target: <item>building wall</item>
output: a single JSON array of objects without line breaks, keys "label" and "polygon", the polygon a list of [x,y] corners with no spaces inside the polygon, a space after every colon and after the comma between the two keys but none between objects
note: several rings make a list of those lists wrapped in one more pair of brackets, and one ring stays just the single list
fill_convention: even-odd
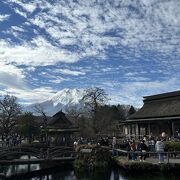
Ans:
[{"label": "building wall", "polygon": [[[136,123],[128,124],[124,125],[124,133],[126,137],[131,138],[137,138],[139,139],[143,137],[144,136],[148,136],[152,135],[156,137],[161,136],[161,133],[164,132],[170,137],[174,134],[175,134],[176,131],[180,130],[180,120],[175,122],[174,121],[174,125],[172,125],[172,122],[169,121],[165,122],[164,121],[154,122],[146,123],[148,122],[140,123]],[[173,131],[173,126],[174,126],[174,130]]]}]

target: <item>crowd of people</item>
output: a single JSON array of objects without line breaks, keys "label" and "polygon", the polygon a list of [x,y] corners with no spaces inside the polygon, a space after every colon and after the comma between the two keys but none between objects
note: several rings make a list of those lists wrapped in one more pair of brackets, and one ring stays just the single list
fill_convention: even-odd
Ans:
[{"label": "crowd of people", "polygon": [[16,146],[22,143],[22,137],[20,135],[16,134],[14,134],[10,135],[6,136],[8,135],[1,135],[0,142],[0,146],[3,147],[11,147]]},{"label": "crowd of people", "polygon": [[82,144],[87,145],[97,144],[101,146],[109,146],[109,140],[108,136],[104,137],[99,137],[101,138],[97,140],[95,139],[85,138],[81,137],[74,140],[74,145],[84,145]]},{"label": "crowd of people", "polygon": [[[158,155],[159,164],[164,162],[165,150],[165,144],[164,142],[168,140],[169,141],[179,141],[180,139],[178,136],[171,138],[167,137],[166,133],[164,132],[163,131],[160,137],[155,137],[151,135],[149,138],[145,136],[139,141],[135,141],[134,139],[130,139],[126,140],[125,145],[126,143],[126,149],[128,152],[128,160],[130,160],[134,161],[139,159],[141,161],[145,161],[147,157],[155,154],[157,153]],[[156,153],[153,154],[153,152],[157,152]]]},{"label": "crowd of people", "polygon": [[[126,140],[125,144],[127,152],[128,152],[128,159],[134,161],[139,159],[141,161],[145,161],[148,155],[147,151],[148,152],[157,152],[159,156],[159,163],[163,163],[164,161],[164,154],[165,144],[164,146],[165,137],[163,134],[162,137],[157,139],[156,138],[152,136],[149,138],[148,139],[145,135],[143,138],[143,139],[138,142],[132,139],[130,139]],[[113,138],[109,140],[110,139],[106,136],[107,137],[100,137],[100,139],[96,141],[80,137],[80,138],[74,141],[74,147],[76,147],[79,145],[86,145],[97,144],[101,146],[107,146],[111,148],[112,148],[112,156],[118,156],[118,152],[117,149],[121,148],[118,143],[116,137],[113,137]]]},{"label": "crowd of people", "polygon": [[[164,161],[164,156],[165,146],[164,141],[169,140],[170,140],[167,136],[166,133],[163,132],[159,138],[155,137],[151,134],[151,137],[145,136],[141,139],[142,140],[136,141],[133,139],[129,139],[125,140],[123,144],[126,149],[128,153],[128,159],[134,161],[136,160],[145,161],[148,156],[153,156],[153,155],[157,153],[159,158],[159,163],[163,163]],[[107,146],[111,148],[112,148],[112,156],[118,156],[118,152],[117,149],[121,149],[121,145],[117,142],[117,138],[115,137],[109,139],[108,136],[104,136],[106,137],[100,137],[99,140],[94,140],[86,138],[83,138],[81,137],[74,141],[74,146],[86,144],[86,145],[97,144],[101,146]],[[174,137],[176,138],[171,138],[171,141],[176,141],[178,140],[178,136]]]}]

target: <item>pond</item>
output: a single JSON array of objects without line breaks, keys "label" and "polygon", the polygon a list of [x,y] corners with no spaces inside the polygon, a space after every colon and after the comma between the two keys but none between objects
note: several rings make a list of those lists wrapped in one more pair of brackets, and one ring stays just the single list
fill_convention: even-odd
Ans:
[{"label": "pond", "polygon": [[43,180],[41,179],[48,180],[46,179],[51,180],[170,180],[168,179],[175,180],[179,180],[180,178],[180,176],[178,176],[178,177],[171,174],[172,175],[164,175],[156,173],[152,174],[144,173],[138,175],[136,174],[127,174],[123,172],[123,171],[116,168],[114,168],[107,171],[98,171],[93,173],[83,172],[78,172],[78,173],[73,170],[66,171],[58,173],[54,173],[46,175],[47,176],[42,176],[31,178],[31,180]]},{"label": "pond", "polygon": [[[66,168],[62,167],[57,167],[47,171],[34,174],[31,174],[24,176],[13,177],[13,179],[17,179],[38,180],[170,180],[168,179],[174,180],[178,180],[180,179],[180,175],[168,174],[164,175],[160,173],[152,173],[144,172],[136,174],[125,173],[124,171],[119,169],[118,167],[114,167],[110,169],[103,170],[99,170],[94,172],[85,171],[79,172],[76,171],[71,167]],[[17,165],[13,166],[9,166],[4,169],[4,173],[9,177],[13,174],[17,173],[28,172],[28,167],[32,170],[36,170],[40,169],[40,165],[32,165],[29,167],[26,165]]]}]

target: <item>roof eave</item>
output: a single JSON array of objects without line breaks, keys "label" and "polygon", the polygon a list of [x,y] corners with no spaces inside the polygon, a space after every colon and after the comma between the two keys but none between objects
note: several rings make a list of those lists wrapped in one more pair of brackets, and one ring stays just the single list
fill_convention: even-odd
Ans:
[{"label": "roof eave", "polygon": [[172,117],[174,116],[170,117],[162,117],[150,118],[146,118],[132,119],[126,120],[125,123],[129,123],[142,122],[156,121],[169,120],[180,120],[180,116]]}]

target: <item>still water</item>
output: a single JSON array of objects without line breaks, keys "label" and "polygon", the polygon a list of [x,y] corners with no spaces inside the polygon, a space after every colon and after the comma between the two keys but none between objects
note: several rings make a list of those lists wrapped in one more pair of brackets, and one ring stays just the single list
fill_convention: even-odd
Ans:
[{"label": "still water", "polygon": [[[67,168],[59,167],[49,171],[33,175],[19,176],[14,177],[11,179],[26,180],[24,179],[31,180],[180,180],[180,175],[168,174],[164,175],[159,173],[149,173],[145,172],[133,174],[126,173],[118,168],[116,167],[107,170],[100,170],[93,172],[86,172],[88,171],[79,172],[75,171],[72,167]],[[9,178],[12,174],[16,173],[21,172],[27,172],[28,167],[25,165],[16,165],[16,167],[11,166],[7,167],[6,172],[6,174]],[[31,170],[37,170],[41,167],[38,165],[31,165]]]},{"label": "still water", "polygon": [[[134,174],[125,172],[117,167],[115,167],[108,169],[97,170],[92,172],[86,171],[78,172],[73,169],[73,167],[67,167],[63,166],[54,168],[52,168],[49,170],[42,171],[38,172],[36,171],[41,169],[43,168],[39,165],[12,165],[8,166],[0,166],[0,174],[4,174],[8,179],[12,179],[25,180],[23,179],[32,180],[180,180],[180,175],[168,174],[164,175],[160,173],[154,173],[142,172]],[[26,173],[31,171],[35,171],[38,173],[32,174],[34,173],[29,173],[23,176],[13,176],[13,175],[21,173]],[[25,156],[21,156],[20,158],[22,159],[26,159],[29,157]],[[30,158],[34,158],[36,157],[32,157]]]},{"label": "still water", "polygon": [[44,176],[42,176],[31,178],[31,180],[180,180],[180,176],[176,176],[172,174],[166,175],[159,174],[154,173],[154,174],[143,173],[136,175],[138,174],[129,174],[125,173],[121,170],[116,169],[118,168],[114,168],[108,171],[101,171],[92,173],[84,172],[78,173],[73,170],[59,173],[55,173]]}]

